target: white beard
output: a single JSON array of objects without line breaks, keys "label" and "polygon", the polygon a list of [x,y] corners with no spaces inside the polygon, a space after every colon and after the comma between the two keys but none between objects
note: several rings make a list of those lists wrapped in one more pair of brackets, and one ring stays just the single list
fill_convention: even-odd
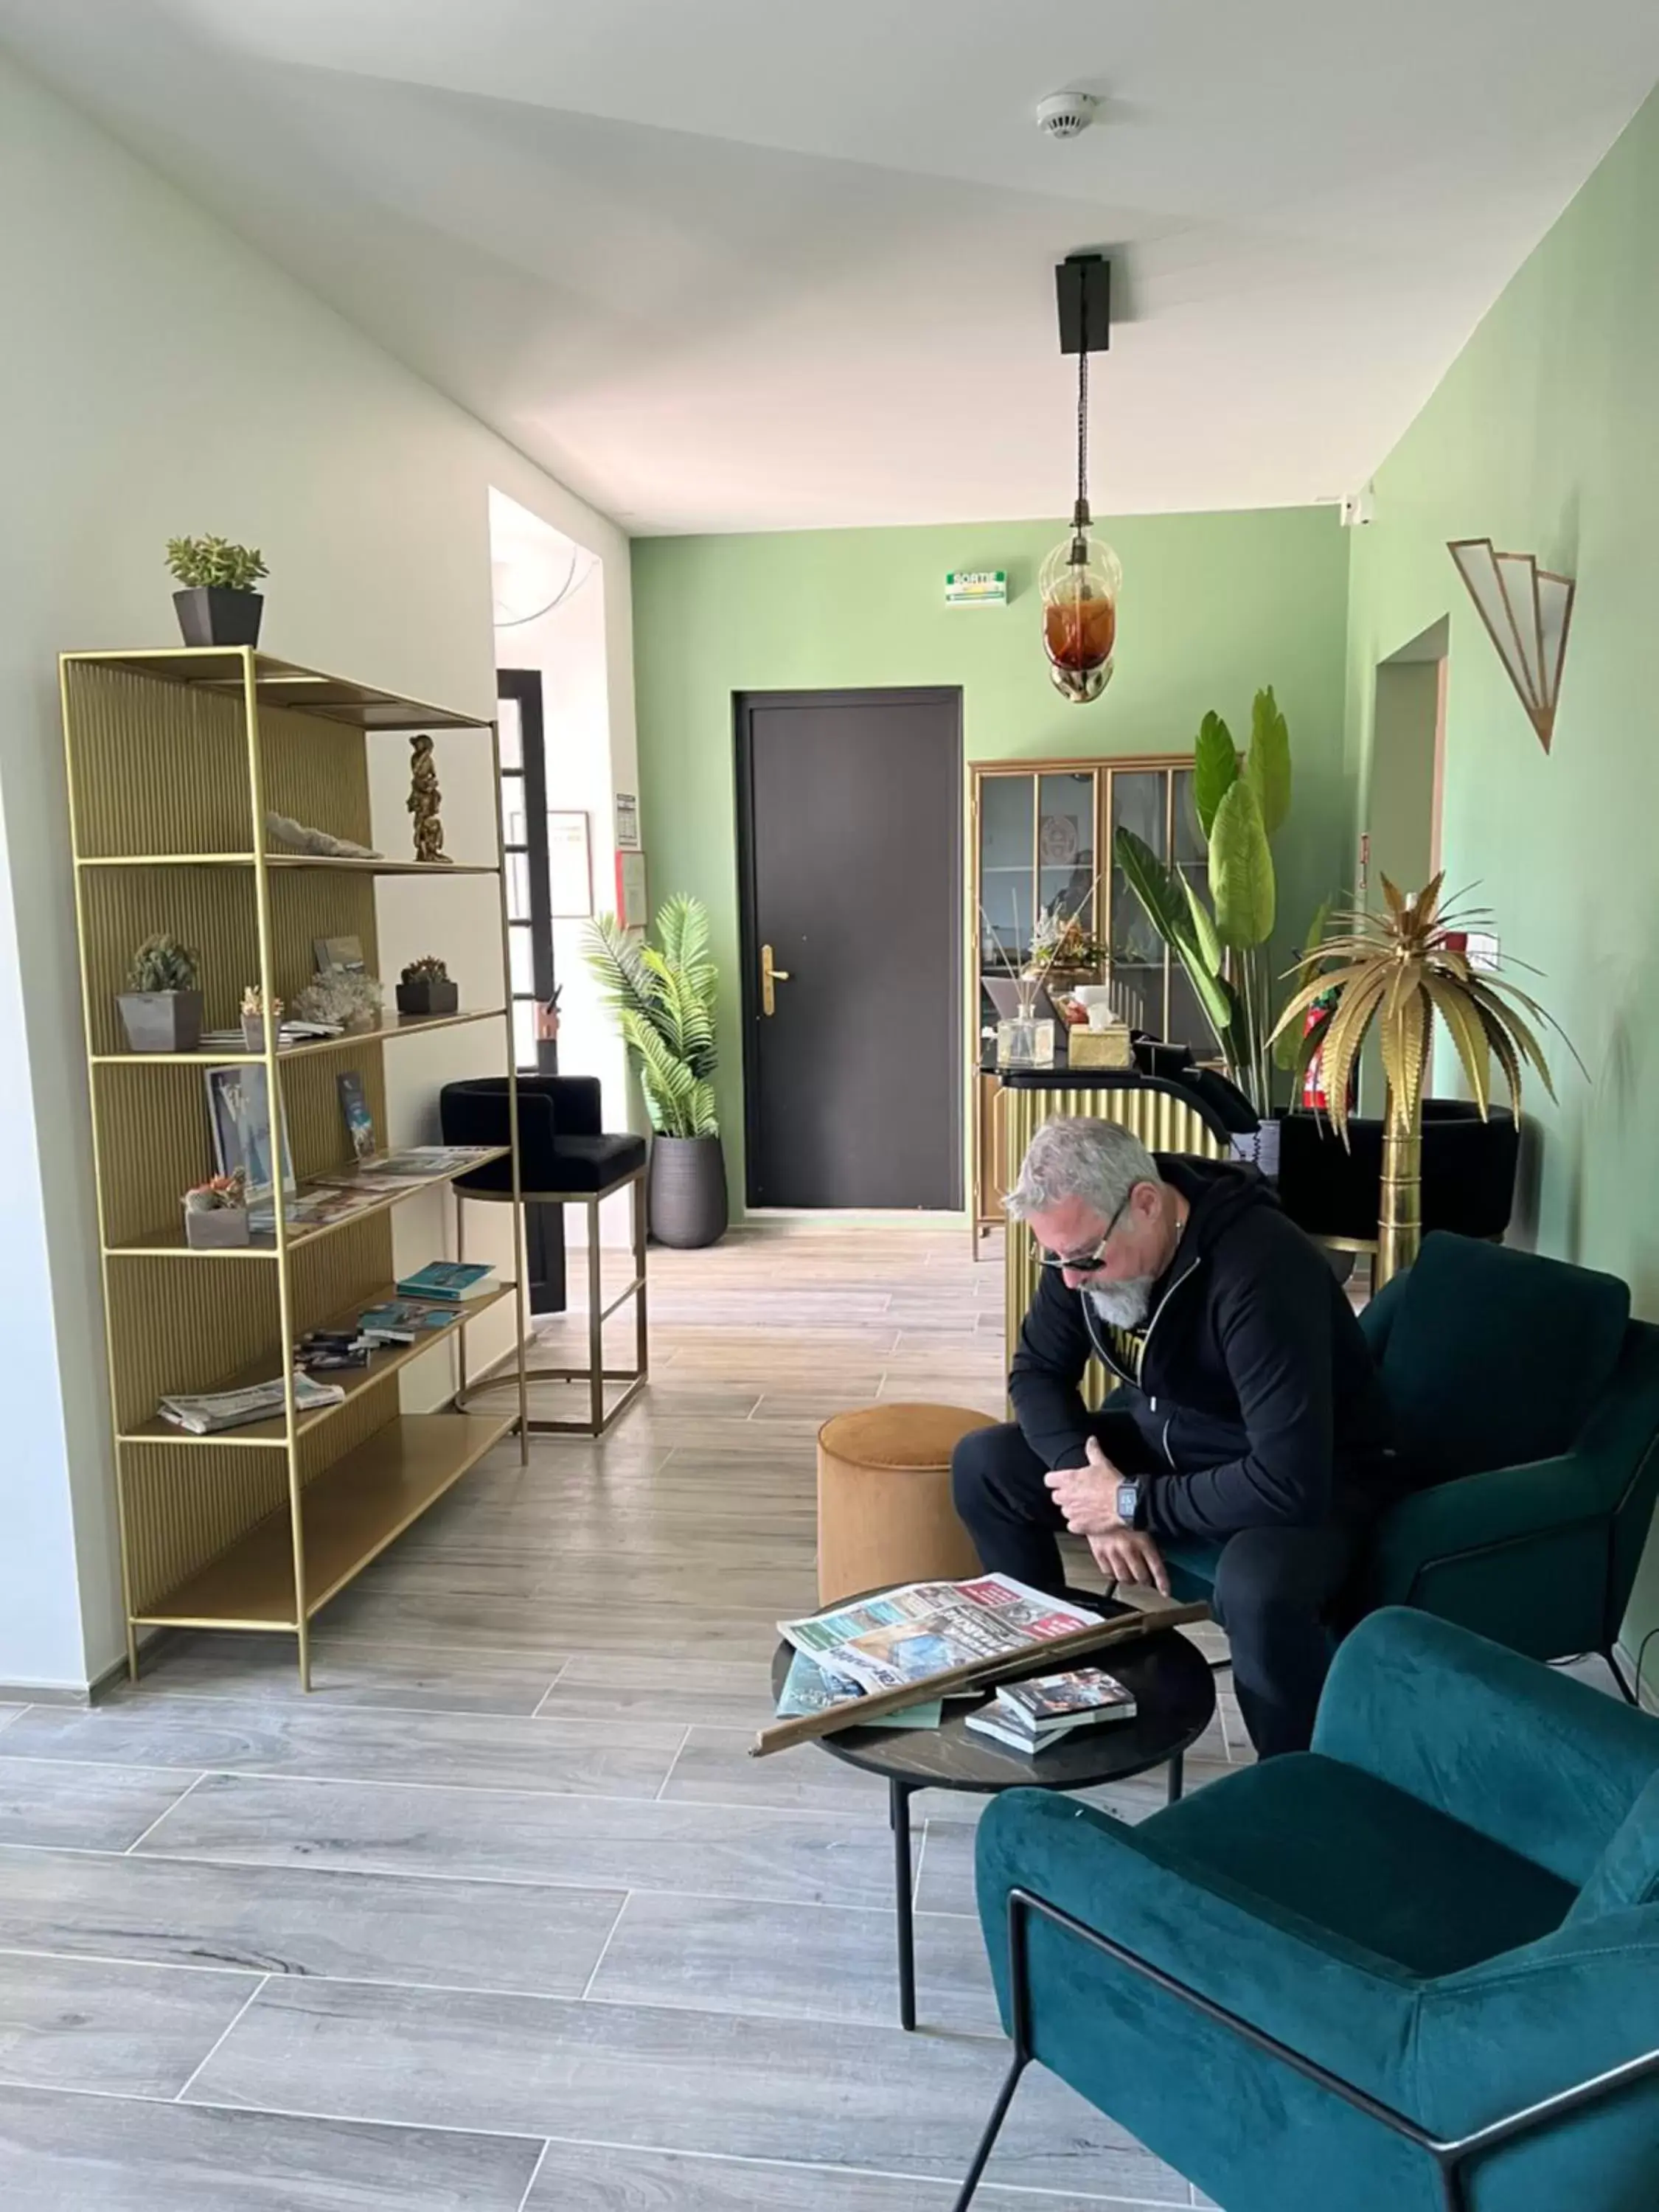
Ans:
[{"label": "white beard", "polygon": [[1156,1277],[1128,1279],[1106,1286],[1087,1288],[1085,1294],[1096,1312],[1111,1326],[1134,1330],[1145,1322],[1150,1310]]}]

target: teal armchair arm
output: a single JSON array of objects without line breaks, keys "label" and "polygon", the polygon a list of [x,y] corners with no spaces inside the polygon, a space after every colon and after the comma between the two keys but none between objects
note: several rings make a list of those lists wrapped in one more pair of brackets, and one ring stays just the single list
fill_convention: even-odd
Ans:
[{"label": "teal armchair arm", "polygon": [[1321,1702],[1314,1751],[1358,1769],[1462,1821],[1577,1887],[1588,1880],[1604,1847],[1654,1775],[1653,1721],[1591,1687],[1419,1611],[1395,1607],[1366,1619],[1340,1648]]},{"label": "teal armchair arm", "polygon": [[[1010,1893],[1024,1888],[1188,1984],[1205,1997],[1390,2105],[1402,2099],[1419,1984],[1369,1954],[1248,1890],[1224,1885],[1211,1869],[1159,1844],[1154,1830],[1130,1827],[1090,1807],[1048,1792],[1012,1790],[995,1800],[981,1818],[976,1856],[980,1915],[988,1929],[1003,1921]],[[1073,1940],[1047,1923],[1030,1929],[1028,1967],[1038,1996],[1030,2016],[1031,2052],[1090,2094],[1078,2071],[1079,2045],[1097,2047],[1103,2077],[1111,2074],[1115,2028],[1138,2035],[1146,1998],[1133,1979],[1078,1954]],[[1012,2024],[1009,1958],[990,1958],[1006,2026]]]}]

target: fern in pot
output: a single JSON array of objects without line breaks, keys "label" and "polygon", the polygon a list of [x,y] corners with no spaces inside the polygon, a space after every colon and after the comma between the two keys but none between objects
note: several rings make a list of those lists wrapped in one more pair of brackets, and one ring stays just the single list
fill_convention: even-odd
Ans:
[{"label": "fern in pot", "polygon": [[710,954],[708,916],[701,900],[676,895],[659,908],[650,934],[641,937],[623,928],[613,915],[599,916],[590,925],[586,949],[588,963],[619,1026],[639,1073],[653,1134],[648,1185],[650,1231],[659,1243],[691,1249],[717,1243],[728,1224],[728,1200],[712,1081],[717,1064],[714,1023],[717,972]]}]

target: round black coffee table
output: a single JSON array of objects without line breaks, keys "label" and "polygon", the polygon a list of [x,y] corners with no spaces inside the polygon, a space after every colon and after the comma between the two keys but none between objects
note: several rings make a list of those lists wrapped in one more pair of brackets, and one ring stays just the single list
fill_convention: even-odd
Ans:
[{"label": "round black coffee table", "polygon": [[[1122,1680],[1135,1694],[1135,1717],[1080,1729],[1046,1750],[1028,1756],[965,1728],[966,1717],[990,1701],[991,1694],[947,1703],[939,1728],[908,1729],[856,1726],[815,1741],[830,1755],[887,1779],[894,1840],[901,2025],[908,2031],[916,2026],[909,1799],[919,1790],[940,1788],[987,1795],[1020,1786],[1074,1791],[1126,1780],[1160,1765],[1169,1766],[1169,1802],[1182,1795],[1184,1753],[1209,1725],[1217,1707],[1212,1669],[1196,1646],[1176,1631],[1165,1631],[1057,1663],[1037,1654],[1020,1674],[1030,1676],[1097,1663]],[[784,1641],[774,1655],[773,1695],[780,1695],[794,1652]],[[1098,1607],[1107,1618],[1130,1612],[1132,1607],[1102,1600]]]}]

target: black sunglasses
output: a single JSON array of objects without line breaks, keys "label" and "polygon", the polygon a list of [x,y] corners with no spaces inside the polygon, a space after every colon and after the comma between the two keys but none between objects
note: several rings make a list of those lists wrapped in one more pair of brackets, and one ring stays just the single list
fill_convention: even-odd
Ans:
[{"label": "black sunglasses", "polygon": [[1103,1234],[1091,1252],[1076,1255],[1057,1255],[1038,1249],[1039,1264],[1045,1268],[1085,1273],[1096,1272],[1101,1265],[1105,1249],[1138,1185],[1132,1185],[1111,1218]]}]

